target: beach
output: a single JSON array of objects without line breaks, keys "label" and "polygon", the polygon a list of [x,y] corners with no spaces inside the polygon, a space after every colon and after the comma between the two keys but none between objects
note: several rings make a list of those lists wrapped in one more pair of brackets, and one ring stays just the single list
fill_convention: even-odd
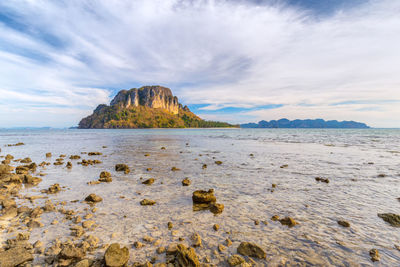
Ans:
[{"label": "beach", "polygon": [[[13,216],[2,217],[0,239],[4,247],[20,242],[32,244],[27,249],[34,259],[25,266],[71,266],[87,258],[92,266],[102,266],[107,248],[115,242],[129,250],[129,266],[143,264],[162,266],[177,264],[179,255],[172,250],[174,245],[183,244],[188,251],[192,248],[202,266],[230,266],[234,255],[238,255],[250,266],[372,266],[378,264],[382,266],[397,266],[400,261],[400,240],[399,229],[382,219],[378,214],[400,214],[400,130],[382,129],[149,129],[123,130],[51,130],[0,130],[1,162],[8,154],[13,156],[8,165],[14,167],[36,163],[37,167],[27,170],[25,174],[43,179],[35,185],[23,182],[18,190],[6,197],[15,201],[16,208],[26,207]],[[202,210],[193,203],[193,191],[213,189],[216,200]],[[266,255],[244,255],[237,250],[245,241],[255,245]],[[87,247],[70,259],[60,256],[63,246],[81,247],[84,240]],[[371,249],[379,251],[379,262],[372,261]],[[95,202],[85,199],[91,194],[101,197],[102,201]],[[212,212],[214,203],[223,204],[223,211]],[[125,164],[130,170],[116,171],[116,164]],[[39,215],[32,216],[32,211],[38,207],[42,210]],[[153,205],[143,205],[143,199],[154,201]],[[55,183],[60,185],[54,192],[48,191]],[[23,233],[29,233],[29,238],[17,240]],[[24,158],[30,158],[32,162],[20,163]],[[186,177],[189,185],[181,184]],[[43,244],[35,248],[38,240]],[[103,180],[98,182],[103,171]]]}]

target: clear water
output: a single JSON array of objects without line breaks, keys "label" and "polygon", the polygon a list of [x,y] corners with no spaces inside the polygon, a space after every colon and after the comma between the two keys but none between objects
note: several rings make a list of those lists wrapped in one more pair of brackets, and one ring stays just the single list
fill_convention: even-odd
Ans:
[{"label": "clear water", "polygon": [[[400,252],[393,245],[400,245],[400,229],[391,226],[378,217],[377,213],[391,212],[400,214],[400,142],[400,130],[378,129],[349,130],[287,129],[152,129],[148,130],[70,130],[0,131],[0,145],[23,142],[25,146],[13,147],[2,146],[1,155],[11,154],[18,158],[30,157],[37,163],[44,161],[46,152],[53,152],[52,163],[59,154],[70,155],[99,150],[104,155],[91,157],[82,155],[84,159],[100,159],[104,163],[93,166],[80,166],[74,159],[72,169],[51,165],[41,172],[47,173],[38,187],[22,190],[21,195],[33,195],[55,183],[66,186],[66,190],[48,197],[54,201],[67,201],[66,208],[74,209],[84,215],[87,204],[70,200],[83,200],[90,192],[102,196],[104,201],[96,205],[98,209],[93,219],[98,226],[90,233],[100,238],[102,244],[117,242],[131,247],[131,261],[145,261],[155,255],[156,246],[148,245],[140,249],[133,248],[132,244],[147,235],[160,239],[162,246],[178,241],[179,236],[185,238],[184,243],[190,244],[190,235],[196,231],[203,238],[203,248],[195,249],[202,260],[207,255],[215,265],[225,266],[226,258],[235,252],[241,241],[255,242],[267,251],[267,260],[256,260],[259,265],[275,266],[283,262],[290,265],[348,266],[400,266]],[[43,228],[34,229],[31,235],[31,241],[42,240],[45,244],[57,237],[63,240],[69,237],[71,221],[64,221],[61,213],[47,213],[42,216]],[[225,205],[225,211],[216,217],[208,211],[193,212],[191,197],[193,190],[214,188],[217,200]],[[96,180],[102,170],[111,171],[113,183],[87,186],[87,181]],[[293,217],[299,224],[291,229],[269,219],[274,215]],[[132,171],[128,175],[114,172],[115,163],[127,163]],[[382,261],[374,264],[370,261],[369,252],[373,248],[379,249]],[[225,251],[215,255],[218,244],[223,244],[227,237],[234,243]],[[144,197],[158,201],[155,206],[142,206],[138,204]],[[152,186],[141,185],[141,178],[155,178],[156,182]],[[337,224],[337,220],[345,220],[351,223],[351,228],[343,228]],[[191,186],[183,187],[180,182],[187,176],[193,181]],[[317,176],[329,178],[329,184],[315,182]],[[174,222],[174,235],[166,228],[169,221]],[[255,225],[253,220],[268,221],[268,225]],[[214,231],[211,227],[216,223],[220,225],[220,231]],[[61,222],[57,225],[49,225],[55,217]],[[172,166],[178,167],[182,171],[172,172]],[[275,191],[271,192],[271,184],[277,184]],[[100,255],[105,251],[100,249],[93,253]],[[2,233],[0,238],[5,239],[10,235]],[[213,164],[217,160],[223,161],[222,165]],[[208,169],[202,169],[202,164],[208,164]],[[378,174],[386,174],[385,178],[378,178]],[[157,262],[164,261],[161,254]],[[288,163],[287,169],[279,167]],[[145,168],[154,168],[149,173]],[[37,205],[45,200],[37,200]]]}]

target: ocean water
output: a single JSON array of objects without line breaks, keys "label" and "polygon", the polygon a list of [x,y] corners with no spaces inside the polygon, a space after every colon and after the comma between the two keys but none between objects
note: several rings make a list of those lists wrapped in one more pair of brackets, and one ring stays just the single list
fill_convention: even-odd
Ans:
[{"label": "ocean water", "polygon": [[[47,174],[38,186],[21,190],[21,195],[41,195],[40,191],[57,182],[66,188],[56,195],[45,195],[54,202],[66,201],[65,208],[75,210],[82,215],[88,212],[88,205],[81,201],[90,193],[95,193],[103,198],[93,219],[98,227],[88,233],[99,237],[102,245],[117,242],[129,246],[131,254],[131,262],[150,260],[155,254],[156,247],[148,244],[138,250],[131,245],[147,235],[160,240],[160,246],[178,242],[179,237],[184,238],[183,243],[190,244],[190,235],[196,232],[202,237],[204,247],[195,249],[201,260],[207,256],[214,265],[226,266],[226,258],[235,253],[241,241],[255,242],[266,250],[267,260],[255,260],[259,266],[277,266],[281,264],[301,266],[400,266],[400,251],[394,247],[400,244],[400,228],[392,227],[376,215],[389,212],[400,214],[400,156],[400,130],[382,129],[183,129],[152,129],[147,130],[0,130],[1,155],[11,154],[16,158],[29,157],[35,162],[49,161],[53,163],[59,154],[80,155],[85,159],[99,159],[104,163],[92,166],[76,165],[77,160],[72,160],[73,168],[51,165],[40,171]],[[41,240],[46,244],[57,238],[65,240],[70,237],[69,226],[73,223],[58,212],[42,214],[43,227],[33,229],[30,242]],[[217,202],[225,204],[225,212],[216,216],[208,211],[193,211],[191,196],[194,190],[214,188]],[[290,216],[300,224],[290,228],[270,219],[273,215]],[[88,186],[88,181],[97,180],[101,171],[110,171],[114,182]],[[131,169],[131,173],[125,174],[113,171],[116,163],[126,163]],[[377,264],[370,261],[369,250],[373,248],[377,248],[382,258]],[[224,244],[227,237],[234,243],[224,251],[216,254],[218,244]],[[142,206],[138,203],[145,198],[156,200],[157,204],[153,206]],[[155,177],[155,183],[150,186],[142,185],[141,180]],[[337,224],[337,220],[346,220],[352,225],[349,229]],[[188,187],[182,187],[181,182],[187,176],[193,183]],[[330,180],[329,184],[317,182],[314,177],[324,177]],[[81,152],[101,151],[101,156],[89,156]],[[105,249],[97,249],[92,257],[101,257]],[[5,145],[24,141],[24,146],[10,147]],[[3,241],[13,235],[2,232],[0,237]],[[174,225],[173,232],[166,227],[170,220]],[[216,222],[221,228],[215,232],[212,227]],[[37,199],[34,205],[40,205],[46,199]],[[45,157],[47,151],[54,155],[50,160]],[[31,205],[27,200],[21,199],[20,204]],[[163,262],[164,256],[159,254],[157,262]],[[55,218],[61,222],[56,225],[50,224]],[[269,222],[255,225],[254,220]],[[222,165],[214,164],[218,160],[223,161]],[[170,171],[173,166],[182,170]],[[42,258],[38,256],[35,262],[40,263]],[[202,164],[208,164],[204,170]],[[279,167],[288,164],[286,168]]]}]

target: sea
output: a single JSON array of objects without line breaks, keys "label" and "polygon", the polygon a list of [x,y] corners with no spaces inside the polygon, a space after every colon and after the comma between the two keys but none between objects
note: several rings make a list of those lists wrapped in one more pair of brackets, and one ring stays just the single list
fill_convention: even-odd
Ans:
[{"label": "sea", "polygon": [[[190,236],[195,232],[201,236],[203,246],[195,249],[201,261],[227,267],[226,258],[236,253],[240,242],[253,242],[266,250],[266,260],[254,259],[256,266],[400,266],[400,229],[392,226],[376,215],[383,213],[400,213],[400,129],[110,129],[82,130],[78,129],[58,130],[0,130],[0,157],[10,153],[17,159],[28,157],[38,164],[46,160],[51,165],[37,170],[45,175],[38,186],[25,188],[19,192],[23,196],[44,196],[40,191],[57,182],[63,189],[60,193],[35,200],[34,204],[39,205],[47,199],[84,215],[91,207],[82,201],[91,192],[103,197],[103,201],[97,204],[93,219],[97,226],[87,233],[98,237],[102,246],[88,257],[101,257],[107,244],[116,242],[129,247],[131,254],[131,262],[149,260],[156,255],[156,263],[165,261],[165,255],[157,255],[156,247],[141,240],[146,236],[154,238],[161,247],[180,242],[190,245]],[[48,247],[55,239],[64,240],[71,239],[69,227],[74,224],[59,212],[42,214],[43,227],[32,229],[30,243],[40,240]],[[192,192],[213,189],[218,203],[224,204],[224,211],[216,216],[208,210],[193,210]],[[89,185],[90,181],[97,180],[101,171],[110,171],[113,182]],[[298,224],[292,228],[270,219],[274,215],[293,218]],[[65,162],[72,161],[72,168],[52,165],[61,154],[67,155]],[[103,163],[84,167],[76,163],[83,159],[98,159]],[[128,174],[114,171],[117,163],[127,164],[132,171]],[[373,263],[368,253],[372,249],[378,249],[381,261]],[[7,229],[0,233],[1,242],[12,236],[18,231],[7,233]],[[157,202],[152,206],[140,206],[141,199],[151,199]],[[155,183],[149,186],[141,183],[148,178],[155,178]],[[18,199],[20,205],[34,205],[25,198]],[[337,223],[340,219],[349,222],[351,227],[343,227]],[[181,186],[184,178],[191,179],[191,186]],[[136,240],[145,244],[137,250],[133,245]],[[81,155],[81,160],[69,160],[69,155]],[[316,181],[316,177],[327,178],[329,183]],[[89,156],[87,152],[101,152],[103,155]],[[34,262],[39,264],[43,259],[38,255]],[[6,146],[19,142],[26,144],[19,146]],[[172,222],[174,227],[169,231],[167,222]],[[218,232],[213,229],[214,223],[220,226]],[[51,152],[53,156],[46,159],[46,152]],[[220,244],[226,246],[225,250],[217,249]],[[227,246],[226,239],[232,240],[232,245]],[[53,220],[58,220],[59,224],[51,225]],[[172,172],[172,166],[180,169]]]}]

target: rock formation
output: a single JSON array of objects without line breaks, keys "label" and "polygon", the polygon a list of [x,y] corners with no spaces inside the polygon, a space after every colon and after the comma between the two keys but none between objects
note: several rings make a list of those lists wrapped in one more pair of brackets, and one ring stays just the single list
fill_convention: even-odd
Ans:
[{"label": "rock formation", "polygon": [[171,128],[200,127],[232,127],[232,125],[226,123],[209,121],[205,121],[200,118],[191,112],[188,107],[180,104],[177,97],[173,95],[170,89],[162,86],[144,86],[140,88],[133,88],[129,90],[121,90],[110,103],[110,106],[103,104],[99,105],[94,111],[92,115],[82,119],[79,124],[79,128]]}]

